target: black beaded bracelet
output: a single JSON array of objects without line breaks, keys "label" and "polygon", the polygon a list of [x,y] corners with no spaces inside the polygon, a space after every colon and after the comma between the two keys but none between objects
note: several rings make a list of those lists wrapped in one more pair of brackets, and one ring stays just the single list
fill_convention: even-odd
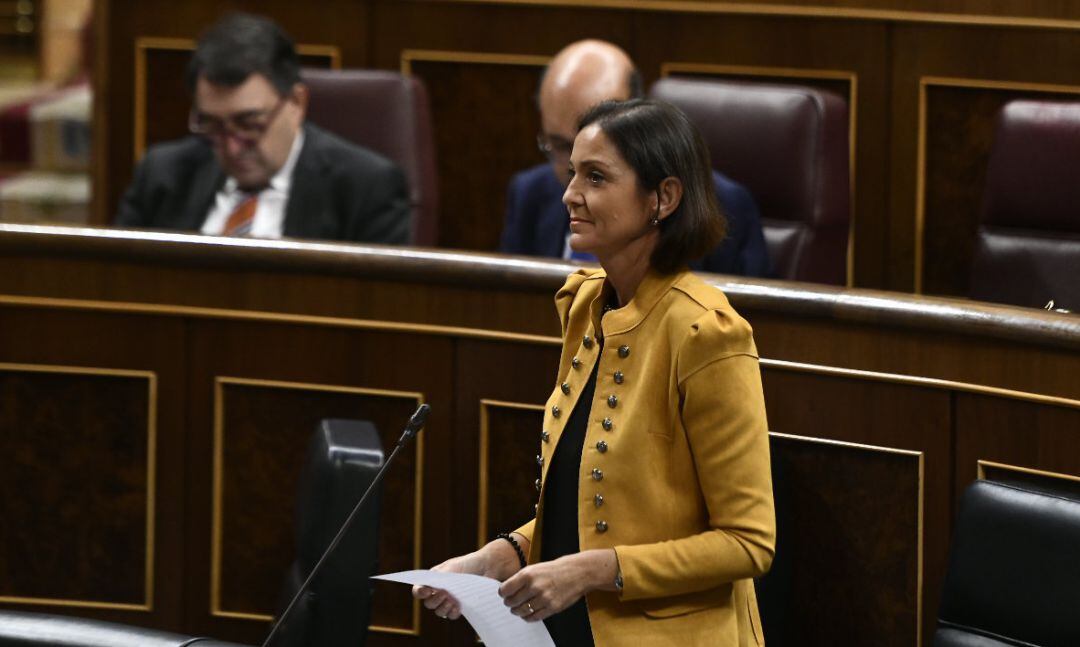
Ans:
[{"label": "black beaded bracelet", "polygon": [[519,560],[521,568],[525,568],[527,564],[526,556],[518,542],[508,533],[501,533],[496,536],[496,539],[504,539],[511,544]]}]

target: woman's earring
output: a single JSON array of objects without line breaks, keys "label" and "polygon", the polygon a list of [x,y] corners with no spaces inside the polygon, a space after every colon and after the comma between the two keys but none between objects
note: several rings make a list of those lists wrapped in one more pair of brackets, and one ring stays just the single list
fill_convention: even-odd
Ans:
[{"label": "woman's earring", "polygon": [[659,225],[661,220],[657,217],[653,217],[650,222],[651,225],[655,227]]}]

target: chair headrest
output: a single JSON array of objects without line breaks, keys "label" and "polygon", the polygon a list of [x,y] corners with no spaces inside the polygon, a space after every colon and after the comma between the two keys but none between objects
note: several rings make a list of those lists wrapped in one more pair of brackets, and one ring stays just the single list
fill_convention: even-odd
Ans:
[{"label": "chair headrest", "polygon": [[999,114],[994,142],[989,162],[983,203],[982,224],[1013,227],[1031,230],[1047,230],[1080,233],[1080,216],[1075,205],[1080,204],[1080,183],[1076,180],[1080,165],[1080,103],[1069,103],[1017,100],[1006,104]]},{"label": "chair headrest", "polygon": [[1020,488],[990,481],[979,481],[968,488],[963,495],[953,541],[939,619],[943,626],[1045,647],[1063,647],[1080,644],[1080,526],[1080,500]]}]

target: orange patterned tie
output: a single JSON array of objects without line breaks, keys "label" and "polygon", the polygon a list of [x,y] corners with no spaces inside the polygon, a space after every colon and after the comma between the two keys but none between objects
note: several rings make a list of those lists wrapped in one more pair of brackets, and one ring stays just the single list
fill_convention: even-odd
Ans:
[{"label": "orange patterned tie", "polygon": [[229,216],[223,230],[223,235],[240,237],[249,235],[252,229],[253,223],[258,201],[258,193],[250,194],[240,202]]}]

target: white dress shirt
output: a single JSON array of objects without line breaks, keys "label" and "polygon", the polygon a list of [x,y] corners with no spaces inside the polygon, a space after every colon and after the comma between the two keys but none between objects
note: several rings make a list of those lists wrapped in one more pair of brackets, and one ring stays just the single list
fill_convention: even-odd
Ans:
[{"label": "white dress shirt", "polygon": [[[286,205],[291,185],[292,175],[304,141],[304,132],[300,130],[294,140],[288,157],[283,165],[270,180],[268,186],[258,193],[258,201],[250,237],[277,239],[282,237]],[[236,208],[249,194],[239,189],[235,178],[229,177],[216,195],[213,203],[201,228],[201,233],[211,235],[221,235],[228,218]]]}]

